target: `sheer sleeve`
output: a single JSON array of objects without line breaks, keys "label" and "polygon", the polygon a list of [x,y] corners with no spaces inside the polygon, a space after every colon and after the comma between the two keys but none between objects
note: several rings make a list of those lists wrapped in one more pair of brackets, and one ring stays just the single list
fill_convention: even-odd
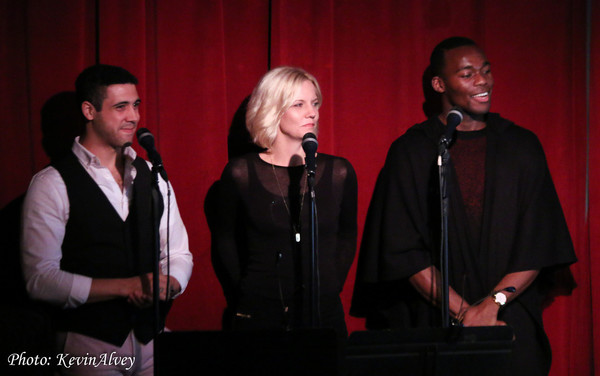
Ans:
[{"label": "sheer sleeve", "polygon": [[240,194],[240,188],[247,183],[247,167],[241,160],[236,160],[229,163],[225,168],[222,174],[217,191],[217,200],[215,208],[215,228],[213,238],[213,255],[212,260],[215,271],[222,285],[226,297],[228,301],[237,295],[242,273],[239,245],[237,240],[239,235],[237,230],[240,212],[244,210]]},{"label": "sheer sleeve", "polygon": [[357,238],[357,178],[354,170],[351,164],[345,159],[341,159],[336,161],[334,168],[334,185],[340,188],[340,193],[342,196],[339,219],[339,228],[337,246],[336,252],[339,266],[338,272],[339,290],[341,291],[354,258],[356,252]]}]

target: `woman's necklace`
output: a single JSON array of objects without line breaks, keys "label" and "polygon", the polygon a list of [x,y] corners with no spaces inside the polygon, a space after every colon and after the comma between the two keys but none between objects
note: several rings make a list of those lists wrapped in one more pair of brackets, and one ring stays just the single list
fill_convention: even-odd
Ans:
[{"label": "woman's necklace", "polygon": [[303,190],[301,186],[302,194],[300,204],[300,210],[298,214],[298,221],[294,222],[291,212],[286,200],[278,178],[275,169],[273,161],[273,157],[271,154],[271,164],[273,173],[283,202],[292,224],[293,229],[295,234],[295,239],[296,243],[300,243],[301,238],[300,233],[300,226],[302,211],[306,189]]}]

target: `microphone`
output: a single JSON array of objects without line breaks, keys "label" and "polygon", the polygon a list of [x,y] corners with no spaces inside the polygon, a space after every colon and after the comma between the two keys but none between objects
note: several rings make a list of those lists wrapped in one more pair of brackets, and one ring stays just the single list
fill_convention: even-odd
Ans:
[{"label": "microphone", "polygon": [[303,138],[302,143],[302,147],[305,153],[306,157],[305,156],[306,166],[307,172],[309,176],[314,176],[316,172],[316,153],[318,145],[317,137],[312,133],[306,133]]},{"label": "microphone", "polygon": [[160,154],[157,151],[155,147],[154,137],[148,129],[144,128],[139,128],[136,133],[138,142],[147,152],[149,158],[154,168],[158,171],[165,182],[168,182],[167,174],[164,168]]},{"label": "microphone", "polygon": [[455,107],[450,110],[446,116],[446,129],[445,138],[447,146],[452,141],[452,137],[457,127],[461,123],[463,119],[463,115],[459,107]]}]

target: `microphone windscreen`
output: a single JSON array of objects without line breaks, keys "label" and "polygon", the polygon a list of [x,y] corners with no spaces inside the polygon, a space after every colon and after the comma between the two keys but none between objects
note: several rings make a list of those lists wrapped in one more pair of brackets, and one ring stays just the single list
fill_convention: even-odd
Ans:
[{"label": "microphone windscreen", "polygon": [[318,145],[318,142],[315,134],[311,133],[306,133],[303,138],[302,142],[302,146],[306,154],[312,154],[316,153]]},{"label": "microphone windscreen", "polygon": [[316,172],[316,154],[318,143],[316,136],[312,133],[306,133],[303,138],[302,143],[302,147],[305,153],[305,159],[307,171],[309,176],[313,176]]},{"label": "microphone windscreen", "polygon": [[450,125],[450,124],[454,125],[454,127],[458,126],[462,121],[463,120],[463,116],[461,112],[458,108],[455,108],[448,112],[447,117],[447,124]]},{"label": "microphone windscreen", "polygon": [[445,135],[447,140],[450,141],[454,132],[457,127],[463,120],[463,115],[459,108],[456,107],[450,110],[446,116],[446,133]]},{"label": "microphone windscreen", "polygon": [[154,137],[152,134],[148,129],[144,128],[139,128],[136,133],[138,141],[139,144],[147,150],[154,148]]}]

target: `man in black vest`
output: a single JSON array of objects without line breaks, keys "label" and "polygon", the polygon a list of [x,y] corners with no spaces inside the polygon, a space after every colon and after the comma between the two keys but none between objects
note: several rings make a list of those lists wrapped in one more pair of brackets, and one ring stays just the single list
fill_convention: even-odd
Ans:
[{"label": "man in black vest", "polygon": [[[152,176],[148,163],[136,155],[131,146],[140,117],[139,110],[140,100],[136,89],[137,79],[123,68],[105,65],[95,65],[84,70],[76,80],[76,91],[82,112],[87,121],[84,133],[73,142],[72,153],[36,174],[32,180],[24,203],[22,237],[22,264],[28,292],[32,298],[48,302],[61,308],[57,315],[58,354],[54,360],[63,374],[153,374],[153,337],[152,282],[154,239],[151,186]],[[170,210],[170,215],[162,215],[159,228],[161,257],[160,300],[170,300],[185,289],[192,272],[192,256],[189,250],[187,233],[182,221],[174,195],[167,199],[168,183],[159,178],[164,210]],[[167,257],[167,227],[169,235],[169,257]]]}]

